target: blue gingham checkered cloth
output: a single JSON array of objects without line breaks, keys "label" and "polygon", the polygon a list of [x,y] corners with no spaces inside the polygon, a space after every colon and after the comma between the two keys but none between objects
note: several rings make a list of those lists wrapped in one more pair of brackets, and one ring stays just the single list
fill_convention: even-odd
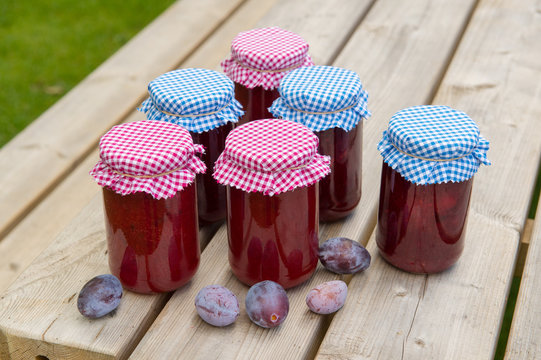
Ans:
[{"label": "blue gingham checkered cloth", "polygon": [[212,70],[190,68],[171,71],[164,74],[149,82],[148,89],[150,97],[142,103],[138,110],[145,113],[148,120],[162,120],[179,125],[192,132],[199,133],[211,130],[230,122],[236,123],[244,113],[241,105],[234,97],[234,83],[225,75]]},{"label": "blue gingham checkered cloth", "polygon": [[292,71],[282,79],[279,88],[280,97],[274,101],[269,110],[274,116],[300,123],[315,131],[322,131],[337,127],[348,131],[354,128],[362,118],[367,118],[371,115],[367,108],[368,93],[363,89],[359,76],[353,71],[330,66],[310,66],[296,69]]},{"label": "blue gingham checkered cloth", "polygon": [[464,113],[445,106],[415,106],[397,112],[391,119],[382,139],[378,145],[378,149],[381,153],[385,162],[410,182],[421,185],[449,182],[460,182],[471,178],[477,171],[481,164],[491,165],[486,155],[489,148],[489,142],[481,136],[477,125]]}]

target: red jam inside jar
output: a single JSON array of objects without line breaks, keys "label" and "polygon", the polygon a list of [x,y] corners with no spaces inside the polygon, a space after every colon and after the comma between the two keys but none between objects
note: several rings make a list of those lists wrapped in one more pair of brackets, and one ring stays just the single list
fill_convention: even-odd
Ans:
[{"label": "red jam inside jar", "polygon": [[193,276],[198,268],[200,257],[200,248],[198,238],[198,224],[196,206],[196,187],[193,183],[171,198],[156,200],[150,194],[139,192],[123,196],[105,187],[103,189],[103,194],[105,213],[106,235],[108,244],[109,264],[112,274],[119,278],[125,288],[134,292],[150,294],[172,291],[187,283]]},{"label": "red jam inside jar", "polygon": [[237,124],[240,125],[254,120],[272,118],[272,114],[267,109],[272,105],[273,101],[279,97],[279,93],[277,89],[273,89],[265,90],[262,86],[257,86],[251,89],[237,83],[235,83],[235,99],[240,102],[243,107],[245,114],[239,121]]},{"label": "red jam inside jar", "polygon": [[[224,220],[226,216],[226,194],[225,187],[215,181],[210,171],[203,174],[197,174],[196,178],[197,184],[197,196],[199,224],[203,226],[216,222]],[[209,131],[198,133],[190,132],[194,143],[203,145],[205,149],[205,154],[201,157],[208,169],[213,169],[214,164],[224,149],[226,137],[233,128],[233,123],[228,123]]]},{"label": "red jam inside jar", "polygon": [[297,188],[293,190],[271,196],[264,195],[258,192],[247,192],[228,186],[227,191],[229,254],[229,261],[233,272],[238,279],[247,285],[251,285],[264,280],[271,280],[280,284],[285,288],[291,288],[309,279],[315,271],[318,261],[318,188],[317,183],[307,187]]},{"label": "red jam inside jar", "polygon": [[361,199],[362,183],[362,121],[357,126],[349,131],[346,131],[340,128],[334,128],[316,133],[320,141],[319,146],[319,152],[324,155],[329,155],[331,158],[331,174],[320,181],[319,205],[320,213],[320,221],[335,221],[351,214]]},{"label": "red jam inside jar", "polygon": [[469,204],[473,181],[473,178],[460,182],[452,182],[424,185],[417,185],[407,180],[384,162],[382,170],[378,219],[376,230],[376,241],[382,257],[391,264],[403,270],[410,272],[427,274],[440,272],[449,268],[458,260],[463,250]]}]

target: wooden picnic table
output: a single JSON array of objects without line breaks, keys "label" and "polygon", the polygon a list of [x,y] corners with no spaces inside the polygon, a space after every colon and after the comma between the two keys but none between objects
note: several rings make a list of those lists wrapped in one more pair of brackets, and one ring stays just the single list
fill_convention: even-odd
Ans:
[{"label": "wooden picnic table", "polygon": [[[541,359],[541,209],[534,220],[527,220],[541,153],[541,4],[535,0],[179,0],[0,151],[0,359],[13,359],[314,359],[493,359],[513,275],[523,276],[506,351],[506,359]],[[279,327],[268,331],[250,322],[242,304],[248,288],[236,280],[228,266],[225,224],[201,228],[202,257],[199,270],[192,281],[172,294],[142,295],[126,292],[116,313],[94,321],[80,316],[75,305],[80,287],[93,276],[108,272],[101,190],[87,173],[97,160],[98,138],[117,123],[144,119],[134,108],[146,97],[146,84],[158,75],[179,67],[219,68],[219,62],[227,56],[232,38],[241,31],[273,24],[298,33],[310,43],[310,53],[316,64],[330,64],[357,71],[370,95],[369,106],[374,116],[364,123],[363,197],[356,211],[348,219],[320,226],[320,241],[343,235],[365,244],[373,256],[370,269],[350,277],[333,274],[319,266],[314,276],[301,286],[288,290],[291,307],[287,320]],[[391,115],[402,108],[423,104],[445,104],[470,114],[490,142],[492,167],[483,167],[475,177],[464,254],[450,270],[434,275],[413,275],[393,268],[379,257],[374,236],[382,159],[375,147]],[[194,296],[203,286],[218,283],[231,289],[240,299],[241,315],[234,325],[217,329],[203,322],[194,310]],[[312,314],[305,305],[306,292],[318,283],[339,278],[349,283],[346,305],[333,316]]]}]

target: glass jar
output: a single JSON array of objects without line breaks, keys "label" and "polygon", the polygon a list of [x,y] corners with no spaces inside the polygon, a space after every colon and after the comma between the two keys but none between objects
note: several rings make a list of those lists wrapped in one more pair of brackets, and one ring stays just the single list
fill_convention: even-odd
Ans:
[{"label": "glass jar", "polygon": [[279,94],[277,90],[281,79],[290,71],[300,67],[314,65],[308,53],[309,45],[297,34],[275,27],[255,29],[240,33],[233,39],[231,49],[231,57],[223,61],[221,65],[224,71],[235,83],[235,97],[242,105],[246,113],[239,121],[239,125],[253,120],[264,119],[272,117],[268,109]]},{"label": "glass jar", "polygon": [[[197,174],[197,196],[199,220],[200,225],[205,225],[224,220],[226,216],[226,194],[225,187],[214,180],[211,173]],[[203,159],[207,169],[212,169],[216,161],[223,150],[225,145],[225,140],[230,131],[233,129],[233,121],[209,131],[200,133],[190,132],[194,142],[203,145],[206,150]]]},{"label": "glass jar", "polygon": [[362,188],[362,120],[368,118],[371,113],[366,109],[368,94],[362,87],[359,76],[354,72],[340,68],[328,66],[311,66],[293,70],[283,78],[279,87],[280,96],[269,109],[274,116],[298,122],[315,132],[319,139],[319,152],[331,157],[331,174],[319,183],[319,200],[320,221],[333,221],[343,218],[352,213],[360,201]]},{"label": "glass jar", "polygon": [[265,119],[251,122],[234,129],[227,138],[225,150],[216,163],[214,176],[217,181],[227,186],[227,223],[229,247],[229,261],[233,272],[240,281],[250,286],[264,280],[273,280],[288,289],[307,280],[315,271],[318,261],[318,181],[330,172],[328,157],[317,154],[318,139],[310,130],[301,124],[279,119]]},{"label": "glass jar", "polygon": [[[160,120],[180,125],[189,131],[195,143],[203,145],[206,151],[202,158],[208,168],[212,169],[216,160],[223,150],[228,133],[243,114],[240,103],[234,99],[234,83],[226,76],[213,70],[189,68],[172,71],[162,75],[150,82],[148,86],[149,98],[145,100],[138,110],[145,112],[148,120]],[[204,225],[224,220],[226,212],[225,207],[225,187],[217,183],[212,177],[211,172],[197,175],[197,192],[199,224]]]},{"label": "glass jar", "polygon": [[318,197],[317,183],[310,186],[297,189],[272,196],[268,196],[258,192],[248,192],[227,186],[228,216],[229,261],[233,272],[238,279],[245,284],[252,285],[263,280],[271,280],[279,283],[285,288],[289,288],[301,283],[310,278],[316,268],[318,260]]},{"label": "glass jar", "polygon": [[463,251],[466,231],[467,218],[474,175],[480,164],[490,164],[486,157],[489,144],[480,134],[477,125],[464,113],[445,106],[419,106],[402,110],[393,116],[378,147],[384,158],[382,171],[376,240],[380,253],[385,260],[396,267],[409,272],[427,274],[440,272],[447,269],[457,262]]},{"label": "glass jar", "polygon": [[242,105],[245,110],[245,114],[237,124],[240,125],[253,120],[271,118],[272,116],[268,109],[272,104],[275,99],[279,97],[278,89],[266,89],[261,86],[257,86],[253,88],[248,88],[245,86],[235,82],[235,97]]},{"label": "glass jar", "polygon": [[109,265],[112,273],[119,278],[125,288],[141,293],[157,293],[171,291],[180,287],[189,281],[197,270],[200,257],[197,218],[194,206],[196,202],[195,183],[191,184],[171,198],[157,200],[147,193],[139,192],[128,195],[120,195],[108,188],[103,187],[103,195],[105,214],[106,235],[108,244]]},{"label": "glass jar", "polygon": [[339,128],[330,129],[316,133],[320,141],[319,153],[331,156],[331,175],[323,179],[320,183],[320,189],[319,193],[320,203],[319,207],[320,211],[320,220],[324,222],[339,220],[349,215],[353,212],[360,201],[362,193],[362,121],[349,132]]},{"label": "glass jar", "polygon": [[100,139],[100,161],[90,173],[103,189],[106,236],[108,247],[109,266],[112,274],[118,277],[125,289],[140,293],[157,293],[173,291],[188,282],[193,276],[198,268],[200,256],[197,210],[195,174],[205,172],[205,164],[194,154],[203,150],[199,145],[194,146],[188,132],[177,125],[154,121],[140,121],[115,126]]}]

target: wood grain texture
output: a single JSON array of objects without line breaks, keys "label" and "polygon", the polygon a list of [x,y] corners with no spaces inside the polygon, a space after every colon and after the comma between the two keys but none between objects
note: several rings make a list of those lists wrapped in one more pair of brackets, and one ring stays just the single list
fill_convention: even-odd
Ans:
[{"label": "wood grain texture", "polygon": [[472,204],[476,211],[507,225],[521,233],[527,217],[531,198],[536,180],[541,151],[541,102],[541,61],[541,17],[539,2],[535,0],[482,0],[479,5],[448,71],[434,100],[434,104],[448,104],[467,113],[479,125],[481,133],[492,143],[488,154],[494,165],[482,168],[476,176]]},{"label": "wood grain texture", "polygon": [[4,236],[16,223],[66,176],[96,145],[100,136],[113,125],[119,123],[145,96],[148,82],[157,76],[174,68],[216,29],[243,0],[222,1],[218,0],[179,0],[72,90],[0,150],[0,238]]},{"label": "wood grain texture", "polygon": [[[286,320],[280,327],[270,330],[262,328],[252,323],[246,314],[244,302],[248,287],[239,282],[231,272],[226,255],[228,251],[226,228],[222,227],[203,253],[201,266],[190,287],[184,287],[176,291],[132,355],[131,359],[152,359],[157,352],[166,359],[253,359],[257,358],[280,359],[296,359],[309,358],[308,354],[311,344],[323,318],[309,311],[304,302],[304,298],[310,288],[312,281],[289,290],[290,311]],[[226,328],[216,328],[202,321],[195,310],[193,300],[201,288],[211,284],[220,284],[230,289],[238,298],[241,308],[241,315],[234,324]],[[324,270],[320,266],[315,277],[328,280],[335,279],[336,276]],[[299,324],[302,324],[302,331],[299,331]]]},{"label": "wood grain texture", "polygon": [[[341,277],[319,267],[315,274],[308,282],[287,291],[290,301],[290,312],[286,321],[279,328],[268,331],[252,324],[244,312],[243,302],[248,288],[236,280],[229,269],[227,257],[227,238],[225,229],[221,229],[204,252],[202,259],[202,276],[197,276],[192,288],[179,290],[173,296],[132,355],[132,359],[149,359],[159,351],[165,358],[226,359],[280,358],[291,359],[312,358],[332,316],[315,315],[309,311],[305,304],[305,296],[310,289],[319,283]],[[378,1],[356,31],[335,63],[352,69],[369,78],[365,83],[371,95],[369,105],[374,112],[394,106],[407,106],[410,102],[426,102],[440,78],[470,11],[474,1],[450,2],[439,1],[437,6],[429,6],[429,1],[421,1],[401,7],[394,1]],[[375,223],[374,213],[381,161],[380,155],[374,154],[368,160],[368,172],[364,169],[363,186],[363,199],[367,197],[370,201],[363,200],[356,210],[349,218],[320,227],[320,241],[336,236],[345,236],[358,240],[366,233],[366,243]],[[223,329],[215,328],[203,322],[196,313],[193,304],[194,297],[202,286],[217,283],[230,288],[238,297],[241,304],[241,316],[233,326]],[[365,128],[369,144],[376,145],[384,125],[371,118]],[[387,31],[381,30],[378,36],[366,36],[365,24],[389,23]],[[393,52],[393,66],[382,66],[380,55],[386,52]],[[447,22],[438,19],[452,10],[456,16]],[[418,40],[421,33],[430,34],[433,38]],[[410,22],[417,25],[416,31],[408,31]],[[423,72],[426,76],[418,80],[417,71]],[[384,90],[384,94],[378,94],[377,84]],[[446,41],[437,41],[444,33]],[[372,14],[381,5],[382,10]],[[409,90],[414,82],[415,90]],[[425,59],[418,63],[414,60]]]},{"label": "wood grain texture", "polygon": [[[12,280],[40,253],[51,243],[57,233],[68,225],[75,216],[100,190],[87,173],[97,160],[97,152],[90,155],[35,209],[0,243],[0,251],[9,256],[9,263],[0,265],[0,293],[4,291]],[[72,343],[71,338],[59,334],[50,344],[39,333],[44,328],[29,328],[30,320],[26,324],[18,318],[8,315],[15,320],[6,325],[0,319],[0,358],[8,357],[7,352],[14,352],[13,358],[26,358],[27,354],[46,355],[51,359],[60,359],[69,356],[75,359],[98,358],[121,358],[127,356],[143,332],[164,305],[165,300],[147,297],[146,307],[136,303],[131,307],[132,297],[125,297],[121,302],[136,312],[145,313],[145,324],[128,321],[123,325],[111,324],[112,327],[119,326],[113,333],[102,332],[95,333],[78,323],[78,330],[95,335],[95,338],[83,337],[76,343]],[[227,35],[233,36],[240,31],[253,26],[276,0],[250,1],[239,9],[226,23],[207,40],[216,43],[215,38],[222,39]],[[193,58],[199,59],[198,67],[218,67],[219,61],[228,54],[221,48],[202,46],[193,53]],[[77,281],[90,278],[94,272],[94,268],[86,267],[77,273],[69,273],[74,277],[69,277],[65,281]],[[59,307],[59,300],[50,300],[49,307],[44,312],[62,315],[74,309]],[[203,249],[217,229],[216,226],[202,228],[200,236]],[[85,252],[84,244],[70,243],[70,254],[67,259],[80,252]],[[94,201],[84,211],[102,215],[101,203]],[[144,115],[134,111],[125,121],[134,121],[144,119]],[[122,326],[131,328],[141,326],[137,333],[123,333]],[[80,233],[79,227],[71,227],[72,236],[77,237]],[[112,349],[106,339],[101,342],[101,336],[109,337],[108,341],[117,343]],[[194,66],[193,61],[189,59],[181,65],[187,67]],[[108,272],[105,257],[101,265],[104,272]],[[64,322],[55,320],[55,326],[68,325]],[[103,229],[103,214],[99,224]],[[11,308],[16,314],[21,308]],[[0,300],[0,308],[3,308],[4,300]],[[55,214],[55,218],[51,222],[51,214]],[[18,286],[18,280],[12,288]],[[34,271],[32,266],[28,271]]]},{"label": "wood grain texture", "polygon": [[[344,307],[335,317],[320,348],[317,358],[364,358],[481,359],[492,359],[497,341],[515,262],[521,230],[526,218],[540,154],[539,93],[539,42],[533,43],[541,34],[538,17],[531,1],[511,2],[505,1],[481,1],[477,8],[450,66],[434,99],[434,103],[448,105],[465,111],[479,124],[481,131],[491,142],[490,158],[494,165],[490,168],[481,169],[476,176],[470,211],[466,249],[458,264],[449,271],[442,274],[421,277],[402,273],[387,265],[379,258],[370,272],[373,279],[354,277],[349,285],[350,296],[361,300],[353,306]],[[392,292],[395,275],[404,278],[404,294],[415,294],[413,299],[398,300],[384,293]],[[369,249],[377,252],[373,237],[368,244]],[[517,31],[502,31],[502,29],[517,29]],[[517,111],[518,116],[507,111]],[[351,327],[355,323],[363,326]]]},{"label": "wood grain texture", "polygon": [[120,358],[130,347],[130,343],[117,341],[118,337],[130,339],[142,335],[153,319],[153,315],[167,299],[167,295],[157,296],[146,296],[124,291],[122,303],[115,313],[94,321],[86,319],[79,314],[76,304],[78,292],[87,281],[94,276],[108,272],[103,212],[96,209],[101,209],[101,196],[96,196],[86,209],[59,236],[55,242],[34,261],[1,298],[0,331],[2,335],[0,346],[0,355],[10,354],[12,359],[26,359],[41,355],[55,360],[61,356],[84,359],[87,355],[85,350],[91,353],[99,353],[101,358],[108,359]]},{"label": "wood grain texture", "polygon": [[344,44],[368,12],[375,0],[308,0],[282,0],[270,10],[268,14],[258,23],[257,27],[276,26],[295,32],[303,37],[310,45],[309,53],[315,65],[328,65],[342,49]]},{"label": "wood grain texture", "polygon": [[363,181],[362,195],[355,221],[351,221],[357,232],[355,238],[366,245],[376,222],[376,208],[378,200],[382,159],[377,147],[383,132],[387,127],[388,121],[394,113],[405,107],[430,103],[434,88],[438,85],[463,31],[475,4],[475,0],[445,1],[427,1],[423,0],[406,2],[383,1],[379,0],[372,8],[339,55],[333,65],[349,69],[358,73],[369,95],[368,106],[373,115],[364,123],[363,148]]},{"label": "wood grain texture", "polygon": [[[491,320],[490,313],[500,313],[502,294],[506,292],[508,279],[501,277],[512,270],[519,235],[511,229],[472,211],[463,256],[457,264],[446,272],[434,275],[415,275],[404,272],[389,265],[380,257],[373,236],[366,247],[374,255],[371,267],[363,274],[355,275],[349,285],[348,299],[345,305],[335,316],[320,348],[317,359],[491,359],[492,350],[499,328],[492,328],[491,333],[485,333]],[[500,260],[485,262],[477,260],[486,257]],[[493,338],[485,341],[479,341],[483,338]]]},{"label": "wood grain texture", "polygon": [[509,360],[530,359],[537,359],[541,357],[541,207],[538,207],[533,233],[530,242],[520,286],[509,336],[505,355],[505,359]]},{"label": "wood grain texture", "polygon": [[90,155],[61,183],[42,201],[0,242],[0,254],[7,260],[0,262],[0,295],[4,292],[8,287],[42,251],[46,249],[60,232],[65,228],[90,200],[99,192],[100,188],[88,174],[99,158],[97,150]]},{"label": "wood grain texture", "polygon": [[[125,290],[120,307],[112,314],[96,320],[89,320],[80,315],[76,307],[77,295],[84,284],[93,277],[105,273],[109,273],[102,206],[101,192],[86,206],[45,251],[44,250],[7,290],[0,299],[0,358],[25,359],[37,356],[45,356],[51,360],[68,358],[77,359],[97,358],[102,359],[121,359],[126,358],[169,298],[171,294],[151,295],[141,295]],[[207,227],[200,230],[199,237],[205,244],[216,231],[215,227]]]}]

